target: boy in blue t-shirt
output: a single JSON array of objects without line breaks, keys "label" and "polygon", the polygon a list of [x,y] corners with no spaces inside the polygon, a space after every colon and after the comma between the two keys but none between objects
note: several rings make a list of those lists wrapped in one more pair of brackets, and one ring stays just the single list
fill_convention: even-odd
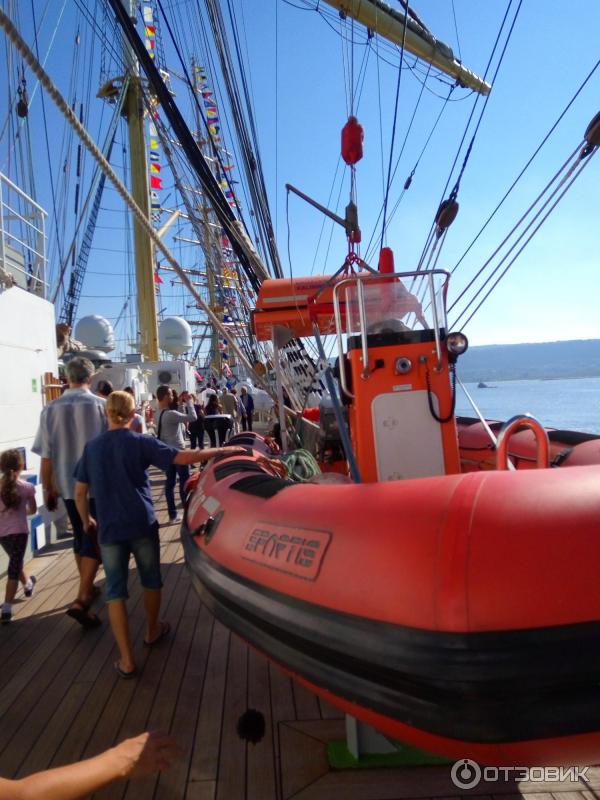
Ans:
[{"label": "boy in blue t-shirt", "polygon": [[[174,464],[189,464],[206,461],[218,454],[246,452],[242,448],[232,447],[191,450],[179,450],[151,437],[132,432],[128,427],[135,414],[134,398],[126,392],[116,391],[107,397],[106,412],[109,422],[109,430],[87,443],[75,470],[75,501],[86,531],[98,527],[98,536],[106,578],[106,597],[111,627],[119,649],[120,657],[113,665],[120,677],[129,678],[137,675],[129,631],[126,603],[129,558],[133,553],[144,592],[144,604],[147,626],[144,644],[151,646],[166,636],[170,629],[169,622],[159,620],[162,582],[160,570],[160,548],[158,528],[147,470],[150,464],[164,470]],[[88,489],[93,493],[98,521],[89,515]]]}]

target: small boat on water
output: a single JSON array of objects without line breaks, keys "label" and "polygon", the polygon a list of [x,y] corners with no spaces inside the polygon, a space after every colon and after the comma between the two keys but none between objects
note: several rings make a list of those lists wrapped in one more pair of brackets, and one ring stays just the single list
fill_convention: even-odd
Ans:
[{"label": "small boat on water", "polygon": [[[528,416],[518,420],[534,443],[535,469],[508,471],[508,440],[500,436],[497,469],[463,474],[453,407],[455,363],[468,344],[461,334],[447,333],[444,304],[448,275],[436,270],[416,278],[432,290],[422,303],[405,288],[415,275],[350,274],[337,277],[266,281],[261,288],[253,322],[259,338],[285,328],[291,336],[334,334],[340,344],[334,400],[341,430],[347,429],[353,483],[298,483],[283,476],[265,439],[248,432],[232,441],[248,448],[245,455],[216,460],[193,481],[182,534],[187,563],[203,600],[224,623],[317,694],[391,737],[434,752],[495,764],[593,764],[600,755],[600,715],[598,697],[600,602],[595,565],[600,551],[599,438],[578,444],[596,452],[596,462],[566,470],[549,469],[544,429]],[[414,313],[426,326],[411,330],[401,321]],[[465,437],[477,423],[461,422]],[[341,347],[342,333],[347,334],[347,351]]]}]

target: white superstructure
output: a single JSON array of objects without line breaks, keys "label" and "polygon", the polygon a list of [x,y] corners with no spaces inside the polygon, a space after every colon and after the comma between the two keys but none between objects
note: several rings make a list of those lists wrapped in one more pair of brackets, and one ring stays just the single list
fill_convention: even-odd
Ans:
[{"label": "white superstructure", "polygon": [[[46,262],[44,226],[45,212],[0,172],[0,451],[13,448],[23,448],[26,462],[24,477],[36,483],[39,473],[39,457],[30,451],[38,426],[41,411],[46,400],[44,375],[58,376],[55,317],[53,304],[46,300]],[[45,528],[38,515],[31,521],[32,532],[38,535],[38,546],[44,543]],[[39,507],[43,503],[38,480],[37,502]],[[5,558],[0,554],[0,574],[5,570]]]}]

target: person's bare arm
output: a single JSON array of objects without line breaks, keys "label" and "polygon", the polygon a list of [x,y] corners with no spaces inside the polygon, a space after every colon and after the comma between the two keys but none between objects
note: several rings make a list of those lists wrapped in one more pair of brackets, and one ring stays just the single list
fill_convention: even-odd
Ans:
[{"label": "person's bare arm", "polygon": [[51,458],[41,457],[40,474],[43,490],[44,501],[48,510],[53,511],[56,507],[56,502],[59,494],[55,484]]},{"label": "person's bare arm", "polygon": [[30,516],[37,512],[37,505],[35,495],[33,495],[27,499],[27,512]]},{"label": "person's bare arm", "polygon": [[216,456],[225,454],[230,455],[246,455],[247,451],[243,448],[234,446],[227,446],[229,447],[186,450],[179,451],[173,460],[173,464],[187,465],[195,463],[207,461]]},{"label": "person's bare arm", "polygon": [[90,515],[89,511],[88,488],[89,484],[78,481],[75,482],[75,501],[78,512],[83,524],[83,526],[86,531],[90,528],[94,527],[96,523],[94,519]]},{"label": "person's bare arm", "polygon": [[37,773],[19,780],[0,779],[0,800],[75,800],[93,793],[116,780],[142,776],[168,768],[178,753],[177,745],[171,737],[161,734],[147,732],[127,740],[93,758],[73,764]]}]

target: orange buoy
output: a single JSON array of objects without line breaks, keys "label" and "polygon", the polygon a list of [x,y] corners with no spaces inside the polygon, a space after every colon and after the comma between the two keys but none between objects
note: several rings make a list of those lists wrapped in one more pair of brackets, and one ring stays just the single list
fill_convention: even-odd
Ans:
[{"label": "orange buoy", "polygon": [[342,130],[341,139],[341,155],[346,164],[351,165],[355,164],[362,158],[363,154],[362,146],[364,135],[363,129],[356,117],[350,116]]}]

